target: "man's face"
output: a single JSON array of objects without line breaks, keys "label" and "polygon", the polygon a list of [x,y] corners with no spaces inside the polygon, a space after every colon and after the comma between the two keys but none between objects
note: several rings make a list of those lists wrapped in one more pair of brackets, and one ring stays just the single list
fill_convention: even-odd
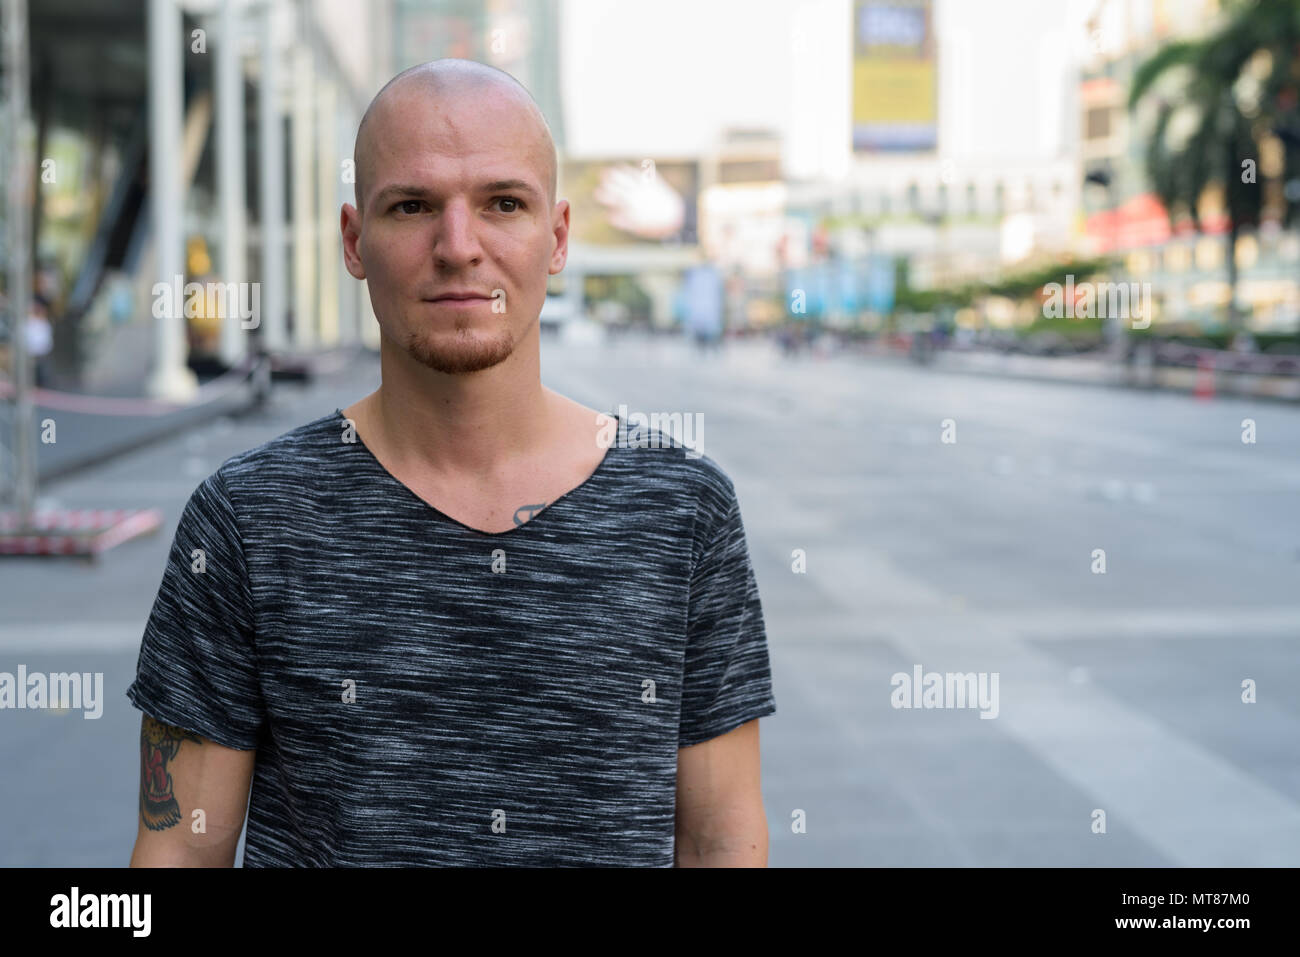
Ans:
[{"label": "man's face", "polygon": [[[424,365],[444,373],[470,373],[504,361],[535,324],[546,295],[547,277],[562,270],[567,254],[568,202],[548,205],[547,144],[527,110],[508,93],[489,86],[457,96],[433,96],[416,85],[395,88],[368,122],[369,160],[361,157],[364,216],[345,204],[342,216],[346,267],[354,277],[366,279],[382,335]],[[454,294],[476,297],[461,301],[448,298]]]}]

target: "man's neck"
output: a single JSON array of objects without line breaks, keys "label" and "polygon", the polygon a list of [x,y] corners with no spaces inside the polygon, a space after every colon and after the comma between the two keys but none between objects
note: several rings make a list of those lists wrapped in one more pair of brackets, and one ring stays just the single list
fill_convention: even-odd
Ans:
[{"label": "man's neck", "polygon": [[364,441],[380,445],[395,465],[419,474],[491,478],[512,465],[544,454],[562,439],[562,415],[555,393],[541,385],[538,363],[531,364],[517,351],[497,366],[468,375],[445,375],[412,362],[409,357],[381,355],[382,386],[357,404],[372,436],[363,436]]}]

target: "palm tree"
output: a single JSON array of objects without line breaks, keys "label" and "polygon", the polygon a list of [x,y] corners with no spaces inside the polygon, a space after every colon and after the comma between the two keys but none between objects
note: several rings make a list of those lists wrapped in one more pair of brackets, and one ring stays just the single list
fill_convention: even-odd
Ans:
[{"label": "palm tree", "polygon": [[1300,3],[1295,0],[1263,0],[1255,4],[1252,22],[1262,53],[1257,55],[1264,70],[1258,72],[1249,92],[1259,101],[1262,120],[1271,125],[1271,130],[1282,142],[1284,150],[1283,181],[1286,185],[1283,224],[1289,228],[1300,216]]},{"label": "palm tree", "polygon": [[[1186,215],[1199,233],[1203,230],[1198,205],[1206,189],[1217,185],[1223,192],[1228,221],[1226,259],[1229,292],[1228,327],[1235,333],[1241,326],[1235,297],[1238,278],[1235,250],[1240,233],[1258,226],[1263,203],[1261,185],[1243,173],[1245,160],[1258,161],[1261,138],[1270,133],[1270,118],[1261,94],[1252,98],[1243,90],[1261,51],[1282,50],[1293,30],[1279,26],[1281,22],[1296,23],[1298,0],[1249,0],[1229,5],[1230,19],[1214,34],[1198,40],[1175,42],[1160,49],[1134,72],[1128,104],[1131,112],[1147,95],[1156,99],[1156,120],[1146,148],[1146,171],[1173,224],[1177,216]],[[1293,43],[1278,61],[1290,63]]]}]

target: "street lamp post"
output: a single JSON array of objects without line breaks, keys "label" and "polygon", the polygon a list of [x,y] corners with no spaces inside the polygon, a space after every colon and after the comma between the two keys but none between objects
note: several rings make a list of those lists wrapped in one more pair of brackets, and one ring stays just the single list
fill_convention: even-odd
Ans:
[{"label": "street lamp post", "polygon": [[26,324],[31,306],[31,271],[29,258],[31,237],[30,192],[32,187],[28,99],[28,49],[26,0],[4,0],[3,39],[7,113],[5,153],[11,161],[6,180],[6,238],[8,259],[7,290],[14,386],[12,428],[14,447],[14,493],[20,526],[30,527],[35,493],[35,471],[31,366],[26,344]]},{"label": "street lamp post", "polygon": [[[1108,251],[1111,255],[1117,254],[1119,243],[1119,221],[1116,176],[1108,163],[1089,171],[1084,178],[1085,185],[1093,184],[1103,187],[1106,192],[1108,212],[1111,218],[1110,231],[1110,247]],[[1122,317],[1112,317],[1108,315],[1105,322],[1110,331],[1107,336],[1112,354],[1117,361],[1127,356],[1127,344]]]}]

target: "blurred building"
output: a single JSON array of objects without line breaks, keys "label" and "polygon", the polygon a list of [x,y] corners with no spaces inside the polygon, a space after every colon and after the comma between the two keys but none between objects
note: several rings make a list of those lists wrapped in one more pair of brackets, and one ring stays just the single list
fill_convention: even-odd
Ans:
[{"label": "blurred building", "polygon": [[[974,122],[1004,95],[1005,65],[986,62],[983,39],[999,25],[984,23],[970,6],[915,0],[857,0],[849,5],[849,24],[835,23],[813,13],[795,47],[811,46],[807,37],[847,27],[842,67],[809,61],[807,69],[824,74],[817,89],[807,89],[810,118],[795,137],[805,142],[792,148],[801,170],[818,169],[821,175],[796,175],[788,185],[784,248],[787,266],[799,271],[793,281],[799,288],[812,284],[822,319],[847,324],[864,313],[878,315],[892,309],[892,264],[899,263],[910,287],[925,289],[993,279],[1006,269],[1068,254],[1074,246],[1080,197],[1080,169],[1073,130],[1074,91],[1065,80],[1074,52],[1065,44],[1060,10],[1044,5],[1031,14],[1039,19],[1017,26],[1041,41],[1025,48],[1017,71],[1038,83],[1015,106],[1019,137],[1008,141],[1001,128]],[[848,121],[841,126],[829,121],[828,109],[842,110],[839,99],[828,99],[825,83],[842,76],[848,88]],[[809,149],[820,142],[821,163],[808,166]],[[848,152],[842,169],[835,158],[842,149]],[[814,118],[831,132],[813,129]]]},{"label": "blurred building", "polygon": [[782,166],[782,140],[770,130],[734,128],[723,131],[720,144],[701,158],[700,219],[700,247],[702,256],[717,266],[725,282],[726,320],[730,328],[764,327],[783,319],[782,256],[788,193]]},{"label": "blurred building", "polygon": [[[352,201],[350,160],[357,119],[373,91],[384,31],[345,0],[244,2],[233,0],[42,0],[29,6],[31,113],[38,173],[32,227],[39,288],[51,301],[61,382],[92,391],[126,393],[140,390],[181,400],[193,394],[197,378],[233,366],[258,346],[275,351],[324,349],[366,335],[367,296],[342,268],[337,216],[340,203]],[[189,283],[220,284],[232,292],[229,298],[189,295]]]},{"label": "blurred building", "polygon": [[[1167,42],[1208,34],[1221,24],[1225,11],[1220,0],[1099,0],[1088,24],[1090,56],[1082,71],[1079,91],[1081,138],[1080,154],[1087,182],[1083,190],[1083,250],[1089,254],[1110,253],[1121,255],[1126,281],[1151,282],[1155,303],[1155,324],[1186,319],[1207,327],[1222,322],[1229,293],[1226,277],[1226,212],[1218,190],[1207,191],[1202,204],[1203,233],[1187,227],[1173,233],[1166,211],[1146,179],[1144,155],[1156,108],[1150,97],[1131,115],[1126,105],[1135,70]],[[1267,212],[1259,230],[1239,236],[1235,253],[1240,271],[1236,299],[1249,329],[1286,331],[1300,326],[1300,286],[1293,277],[1300,271],[1300,237],[1269,220]],[[1277,175],[1281,166],[1280,145],[1267,140],[1258,164],[1260,180]]]}]

